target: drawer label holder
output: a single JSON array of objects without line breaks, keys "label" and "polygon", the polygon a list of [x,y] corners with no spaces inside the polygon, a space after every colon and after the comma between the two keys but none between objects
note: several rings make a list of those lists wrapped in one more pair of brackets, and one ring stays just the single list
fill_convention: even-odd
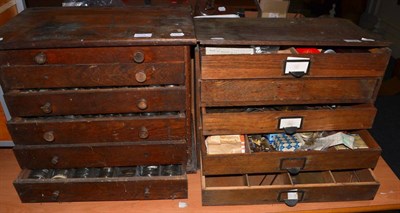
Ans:
[{"label": "drawer label holder", "polygon": [[282,158],[280,161],[280,169],[283,170],[287,170],[291,175],[295,175],[297,174],[305,167],[307,158],[303,157],[299,157],[301,158]]},{"label": "drawer label holder", "polygon": [[289,75],[289,74],[296,78],[300,78],[307,74],[309,72],[310,64],[311,63],[310,58],[296,57],[287,57],[286,61],[285,59],[284,70],[284,75]]},{"label": "drawer label holder", "polygon": [[286,134],[291,135],[295,134],[297,130],[297,129],[301,129],[303,122],[303,117],[287,117],[283,118],[279,118],[278,127],[279,131],[283,129]]},{"label": "drawer label holder", "polygon": [[304,197],[304,191],[293,189],[294,190],[284,191],[280,192],[277,199],[280,202],[284,202],[287,206],[292,207],[296,206],[297,203],[302,201]]}]

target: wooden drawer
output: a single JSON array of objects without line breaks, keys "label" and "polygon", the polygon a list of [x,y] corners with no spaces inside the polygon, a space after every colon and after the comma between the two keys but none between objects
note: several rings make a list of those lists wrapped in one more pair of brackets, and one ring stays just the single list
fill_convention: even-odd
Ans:
[{"label": "wooden drawer", "polygon": [[364,48],[365,53],[348,53],[326,54],[297,54],[293,55],[285,54],[266,54],[244,55],[202,55],[201,60],[201,65],[202,79],[243,79],[266,78],[293,78],[293,76],[284,74],[285,65],[287,57],[294,57],[309,58],[310,61],[308,73],[304,76],[305,78],[312,77],[379,77],[383,75],[386,68],[391,51],[387,48],[369,50]]},{"label": "wooden drawer", "polygon": [[300,202],[315,202],[340,201],[369,200],[373,199],[380,185],[373,173],[370,169],[363,169],[359,170],[329,171],[306,172],[293,176],[287,173],[269,174],[251,174],[237,175],[215,176],[202,176],[202,201],[203,205],[242,205],[257,204],[284,203],[289,206],[294,206]]},{"label": "wooden drawer", "polygon": [[162,85],[185,85],[185,77],[184,70],[186,65],[182,62],[172,62],[170,63],[153,63],[135,64],[131,63],[119,64],[121,63],[101,64],[45,65],[39,66],[32,65],[24,66],[3,66],[0,74],[1,84],[4,91],[20,89],[51,88],[91,87],[122,86]]},{"label": "wooden drawer", "polygon": [[85,114],[97,114],[120,113],[172,111],[185,111],[185,98],[186,88],[182,86],[174,86],[172,87],[157,87],[135,88],[88,89],[64,90],[30,91],[26,91],[22,92],[18,91],[9,92],[4,96],[11,114],[13,117],[17,116],[39,116],[62,115]]},{"label": "wooden drawer", "polygon": [[[180,165],[151,166],[157,168],[158,176],[147,176],[143,171],[143,166],[104,168],[83,168],[67,169],[68,178],[51,178],[37,179],[31,177],[39,170],[23,170],[19,176],[14,182],[14,186],[18,193],[22,202],[59,202],[82,201],[128,200],[168,199],[174,199],[187,198],[187,178],[184,170]],[[167,170],[169,166],[173,166],[179,168],[176,172],[167,174]],[[82,177],[82,174],[74,175],[86,169],[90,174],[86,177]],[[100,174],[93,177],[92,173],[98,172]],[[57,170],[55,172],[63,172],[66,170]],[[103,171],[106,171],[104,175]]]},{"label": "wooden drawer", "polygon": [[354,132],[359,134],[368,147],[368,148],[349,150],[337,150],[333,148],[323,151],[297,151],[287,152],[277,151],[250,153],[249,152],[238,154],[207,154],[207,150],[204,141],[202,141],[202,170],[204,175],[236,174],[263,173],[290,171],[294,173],[300,171],[342,170],[347,169],[374,168],[381,153],[381,149],[369,133],[365,130]]},{"label": "wooden drawer", "polygon": [[185,124],[185,113],[172,115],[147,115],[115,116],[64,116],[44,118],[16,118],[8,122],[8,128],[12,135],[14,143],[18,145],[62,144],[79,143],[96,143],[115,142],[138,141],[182,140],[186,139]]},{"label": "wooden drawer", "polygon": [[184,61],[184,46],[135,46],[133,47],[109,47],[87,48],[84,49],[80,48],[45,49],[25,50],[14,50],[0,51],[0,64],[8,66],[21,65],[33,65],[56,64],[68,64],[72,65],[79,64],[115,64],[116,62],[121,63],[152,63]]},{"label": "wooden drawer", "polygon": [[125,166],[147,164],[178,164],[187,161],[187,144],[185,140],[176,140],[172,141],[142,142],[127,142],[80,144],[68,145],[22,145],[14,147],[14,152],[19,164],[23,168],[33,169],[46,168],[69,168],[86,166],[87,167],[118,166]]},{"label": "wooden drawer", "polygon": [[297,131],[312,131],[335,130],[341,130],[368,129],[372,127],[373,122],[376,112],[376,108],[371,105],[356,105],[352,106],[343,106],[332,108],[330,106],[316,107],[308,107],[290,106],[296,110],[283,110],[271,107],[263,108],[239,108],[245,110],[255,110],[252,112],[236,112],[222,111],[226,108],[215,110],[208,110],[210,111],[202,114],[202,127],[203,135],[241,134],[263,133],[272,132],[282,132],[286,130],[279,124],[286,119],[300,119],[300,128],[297,128]]},{"label": "wooden drawer", "polygon": [[372,102],[378,85],[380,81],[378,78],[348,78],[340,79],[318,78],[310,79],[281,79],[245,80],[240,79],[230,80],[203,80],[201,83],[201,106],[235,106],[258,105],[274,105],[279,104],[283,105],[294,104],[343,103],[365,103]]}]

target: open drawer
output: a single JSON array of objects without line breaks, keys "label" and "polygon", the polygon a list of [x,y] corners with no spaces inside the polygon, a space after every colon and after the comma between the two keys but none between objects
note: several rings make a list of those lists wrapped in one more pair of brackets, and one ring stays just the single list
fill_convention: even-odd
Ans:
[{"label": "open drawer", "polygon": [[359,170],[325,171],[307,172],[302,172],[296,175],[291,175],[287,173],[249,174],[238,175],[202,176],[202,201],[203,205],[244,205],[255,204],[284,203],[289,206],[294,206],[299,202],[317,202],[340,201],[365,200],[369,200],[373,199],[380,185],[374,176],[373,172],[369,169],[362,169]]},{"label": "open drawer", "polygon": [[202,141],[202,171],[204,175],[241,174],[267,173],[276,172],[284,172],[288,171],[294,174],[303,171],[341,170],[346,169],[353,169],[374,168],[381,153],[381,149],[367,130],[359,130],[351,133],[358,134],[365,143],[366,147],[358,149],[336,149],[332,147],[324,151],[308,150],[310,151],[281,151],[255,152],[251,153],[246,145],[245,153],[223,154],[207,154],[207,148],[204,141]]},{"label": "open drawer", "polygon": [[183,165],[152,165],[150,166],[112,167],[92,168],[51,169],[23,170],[14,182],[14,186],[18,193],[22,202],[59,202],[82,201],[121,200],[166,199],[187,198],[187,179]]}]

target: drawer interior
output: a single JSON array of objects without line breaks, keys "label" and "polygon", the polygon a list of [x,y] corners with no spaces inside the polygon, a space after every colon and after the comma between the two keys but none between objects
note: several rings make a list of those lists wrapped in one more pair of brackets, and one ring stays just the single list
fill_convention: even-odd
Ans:
[{"label": "drawer interior", "polygon": [[220,188],[233,188],[248,187],[255,188],[259,187],[263,188],[267,187],[284,186],[294,186],[298,187],[303,185],[318,184],[338,185],[342,184],[361,183],[375,183],[379,182],[375,178],[372,171],[369,169],[361,169],[359,170],[346,170],[324,171],[305,172],[301,172],[296,175],[292,175],[289,173],[244,174],[242,175],[209,175],[203,176],[203,189]]}]

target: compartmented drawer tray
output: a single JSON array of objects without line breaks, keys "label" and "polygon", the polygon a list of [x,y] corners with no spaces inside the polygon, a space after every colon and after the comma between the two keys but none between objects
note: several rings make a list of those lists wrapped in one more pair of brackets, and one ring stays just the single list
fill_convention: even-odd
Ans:
[{"label": "compartmented drawer tray", "polygon": [[[22,202],[59,202],[82,201],[122,200],[168,199],[187,198],[187,179],[184,168],[180,165],[164,165],[166,166],[149,166],[102,168],[80,168],[65,170],[58,170],[52,171],[60,174],[51,178],[46,178],[40,175],[40,170],[23,170],[19,176],[14,182],[14,186],[18,193]],[[143,170],[150,167],[158,167],[155,175],[154,173],[155,169],[148,171],[144,174]],[[171,166],[177,171],[169,172],[163,172]],[[70,174],[63,176],[69,171],[79,175]],[[97,172],[99,175],[92,175]]]},{"label": "compartmented drawer tray", "polygon": [[[306,171],[336,170],[343,169],[374,168],[381,153],[381,149],[371,135],[366,130],[356,131],[364,141],[368,148],[358,149],[353,150],[349,149],[343,150],[329,149],[325,151],[317,151],[313,150],[307,151],[292,151],[288,152],[276,151],[251,153],[229,154],[203,154],[202,159],[202,170],[204,175],[235,174],[244,174],[265,172]],[[204,140],[202,152],[207,153]]]},{"label": "compartmented drawer tray", "polygon": [[284,203],[289,206],[293,206],[300,202],[317,202],[338,201],[369,200],[373,199],[380,185],[369,168],[359,170],[329,171],[305,172],[293,176],[287,173],[269,174],[252,174],[236,175],[214,176],[202,176],[202,199],[203,205],[244,205],[255,204]]}]

